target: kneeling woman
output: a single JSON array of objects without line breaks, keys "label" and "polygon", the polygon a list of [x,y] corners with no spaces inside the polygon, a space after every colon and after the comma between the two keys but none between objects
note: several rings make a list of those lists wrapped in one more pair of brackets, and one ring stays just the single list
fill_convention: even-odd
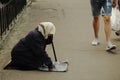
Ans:
[{"label": "kneeling woman", "polygon": [[48,66],[49,70],[53,68],[53,65],[51,59],[48,55],[45,50],[47,44],[53,43],[52,42],[53,38],[53,34],[55,34],[55,27],[53,23],[49,22],[41,22],[37,27],[36,29],[28,33],[28,35],[24,38],[23,38],[16,44],[12,50],[11,55],[11,61],[9,65],[5,67],[5,69],[9,69],[14,68],[12,69],[28,70],[35,69],[35,70],[37,69],[44,64],[44,65]]}]

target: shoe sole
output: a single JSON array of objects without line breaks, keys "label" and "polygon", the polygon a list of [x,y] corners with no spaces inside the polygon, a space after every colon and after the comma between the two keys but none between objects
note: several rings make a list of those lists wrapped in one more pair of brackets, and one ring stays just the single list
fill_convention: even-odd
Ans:
[{"label": "shoe sole", "polygon": [[116,46],[114,46],[110,48],[105,51],[110,51],[116,49]]},{"label": "shoe sole", "polygon": [[96,46],[100,44],[99,42],[97,44],[93,44],[91,45]]}]

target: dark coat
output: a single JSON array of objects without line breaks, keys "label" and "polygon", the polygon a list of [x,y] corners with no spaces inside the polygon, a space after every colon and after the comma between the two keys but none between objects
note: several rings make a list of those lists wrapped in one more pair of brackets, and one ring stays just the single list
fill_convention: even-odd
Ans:
[{"label": "dark coat", "polygon": [[1,3],[4,4],[8,3],[10,0],[0,0]]},{"label": "dark coat", "polygon": [[45,50],[45,48],[47,44],[46,45],[46,40],[40,32],[39,33],[37,29],[36,29],[32,31],[26,36],[26,37],[22,39],[16,44],[11,53],[12,61],[13,62],[11,62],[14,66],[19,67],[23,69],[36,69],[42,65],[42,64],[46,64],[48,66],[52,66],[52,62],[50,58],[47,54]]}]

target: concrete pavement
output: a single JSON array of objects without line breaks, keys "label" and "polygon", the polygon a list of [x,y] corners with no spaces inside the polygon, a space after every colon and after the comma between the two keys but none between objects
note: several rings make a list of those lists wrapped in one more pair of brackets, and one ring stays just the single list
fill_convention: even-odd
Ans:
[{"label": "concrete pavement", "polygon": [[[98,46],[91,46],[91,42],[93,39],[92,18],[91,13],[90,4],[89,0],[34,0],[34,2],[24,11],[24,15],[21,17],[19,22],[12,31],[8,38],[8,39],[3,48],[0,52],[0,63],[0,80],[120,80],[120,69],[119,71],[120,65],[120,47],[119,49],[120,43],[120,38],[115,35],[113,31],[112,33],[112,39],[113,43],[117,45],[118,47],[114,54],[106,52],[105,50],[106,46],[105,37],[103,27],[103,21],[101,21],[100,36],[100,45]],[[17,43],[19,39],[25,36],[29,31],[34,29],[38,23],[43,21],[49,21],[53,22],[56,26],[56,34],[54,38],[55,47],[57,55],[57,56],[60,61],[67,60],[69,61],[69,67],[68,72],[60,73],[54,72],[50,72],[30,71],[8,70],[6,70],[1,69],[7,64],[7,63],[10,59],[10,52],[13,46]],[[54,60],[52,49],[50,44],[47,48],[47,51],[49,55]]]}]

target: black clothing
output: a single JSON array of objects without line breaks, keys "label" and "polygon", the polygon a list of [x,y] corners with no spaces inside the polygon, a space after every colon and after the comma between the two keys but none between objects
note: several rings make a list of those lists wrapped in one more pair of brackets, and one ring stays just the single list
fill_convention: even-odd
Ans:
[{"label": "black clothing", "polygon": [[50,58],[47,54],[45,50],[45,48],[47,44],[46,40],[42,34],[37,30],[37,27],[36,29],[30,32],[26,37],[22,39],[16,44],[11,53],[11,58],[12,56],[11,60],[12,58],[11,64],[13,65],[10,65],[20,69],[36,69],[42,65],[44,64],[48,66],[49,67],[53,66],[52,65],[52,62]]}]

